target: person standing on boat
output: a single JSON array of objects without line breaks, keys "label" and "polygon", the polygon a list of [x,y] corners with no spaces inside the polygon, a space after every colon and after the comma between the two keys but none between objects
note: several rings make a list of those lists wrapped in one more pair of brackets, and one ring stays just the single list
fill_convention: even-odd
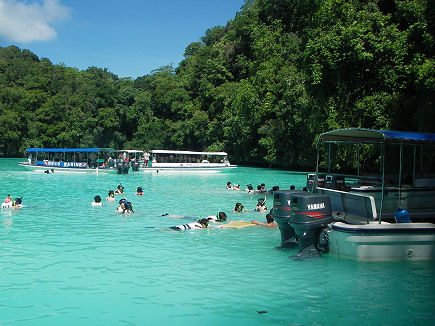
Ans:
[{"label": "person standing on boat", "polygon": [[144,161],[144,167],[147,167],[148,166],[148,162],[150,157],[150,154],[147,152],[146,151],[143,155]]}]

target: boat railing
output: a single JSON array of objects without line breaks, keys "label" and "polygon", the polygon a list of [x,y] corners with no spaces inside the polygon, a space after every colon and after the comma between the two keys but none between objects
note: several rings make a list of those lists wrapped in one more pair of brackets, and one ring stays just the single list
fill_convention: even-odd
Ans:
[{"label": "boat railing", "polygon": [[326,194],[330,197],[331,203],[331,207],[334,217],[346,220],[350,222],[357,223],[359,222],[364,223],[375,220],[378,218],[374,196],[366,195],[339,190],[319,187],[317,187],[317,193]]}]

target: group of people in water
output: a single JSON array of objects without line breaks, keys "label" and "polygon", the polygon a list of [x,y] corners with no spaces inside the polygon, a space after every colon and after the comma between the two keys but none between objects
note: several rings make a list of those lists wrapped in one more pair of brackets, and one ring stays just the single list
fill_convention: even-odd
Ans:
[{"label": "group of people in water", "polygon": [[[227,215],[223,212],[219,212],[214,216],[209,216],[205,218],[201,218],[194,222],[174,226],[169,228],[175,230],[187,230],[208,228],[211,223],[227,222]],[[232,223],[243,222],[247,223],[243,227],[249,226],[249,224],[270,227],[278,227],[272,216],[273,208],[266,216],[266,223],[253,220],[249,222],[241,221],[235,221],[227,223],[224,227],[231,227]],[[18,197],[14,199],[9,193],[1,205],[1,208],[11,208],[18,209],[23,207],[22,201],[22,197]],[[119,205],[116,209],[116,211],[124,214],[134,213],[133,204],[123,196],[119,201]],[[106,199],[107,202],[113,202],[117,200],[116,195],[124,196],[124,188],[120,183],[115,190],[109,190]],[[279,190],[278,186],[273,187],[271,191],[267,191],[264,184],[262,184],[257,187],[257,191],[252,191],[252,185],[247,185],[247,193],[265,193]],[[263,198],[259,198],[255,208],[253,211],[260,212],[267,212],[268,210],[266,203],[266,196]],[[237,213],[248,212],[244,205],[237,201],[232,213]],[[103,206],[103,202],[100,195],[96,195],[93,202],[90,204],[93,206]],[[231,182],[227,182],[227,189],[239,190],[241,185],[232,186]],[[135,195],[138,196],[143,196],[144,192],[142,187],[137,187]]]},{"label": "group of people in water", "polygon": [[[124,214],[134,213],[133,206],[133,204],[124,197],[119,200],[119,205],[116,210],[116,211],[121,213]],[[108,196],[106,197],[106,201],[110,202],[115,201],[117,200],[115,196],[116,195],[124,195],[124,188],[120,183],[115,190],[109,190],[108,192]],[[93,206],[103,206],[102,199],[100,195],[95,195],[94,200],[91,204]],[[135,195],[139,196],[143,196],[144,192],[142,187],[137,187]]]},{"label": "group of people in water", "polygon": [[[266,222],[260,222],[252,219],[250,222],[244,221],[231,221],[225,224],[218,226],[213,226],[217,228],[230,227],[239,228],[251,226],[263,226],[271,228],[279,227],[273,218],[273,207],[269,212],[266,203],[266,196],[263,198],[259,198],[253,211],[262,213],[267,212],[266,217]],[[224,212],[220,212],[215,216],[209,216],[205,218],[201,218],[194,222],[170,227],[170,229],[181,231],[182,230],[188,230],[208,228],[212,222],[227,222],[227,216]],[[246,191],[249,193],[270,193],[279,190],[279,186],[274,186],[270,191],[266,190],[265,184],[262,184],[257,187],[257,191],[254,191],[252,185],[248,184]],[[241,202],[237,202],[232,212],[237,213],[248,212],[248,211]],[[231,182],[227,182],[227,186],[226,189],[236,190],[240,190],[240,185],[235,183],[234,187]],[[163,216],[170,216],[167,214],[163,214]]]}]

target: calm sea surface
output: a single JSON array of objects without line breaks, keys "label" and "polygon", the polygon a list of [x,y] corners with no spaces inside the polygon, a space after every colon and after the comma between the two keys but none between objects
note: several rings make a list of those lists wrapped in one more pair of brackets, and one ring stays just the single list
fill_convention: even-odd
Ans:
[{"label": "calm sea surface", "polygon": [[[296,250],[280,250],[273,248],[280,243],[279,230],[256,226],[243,229],[210,229],[180,232],[169,230],[170,226],[192,222],[189,218],[178,219],[166,217],[163,213],[196,217],[215,215],[219,210],[227,213],[229,220],[265,220],[265,214],[252,211],[259,196],[225,189],[226,182],[257,185],[264,182],[269,190],[274,184],[285,190],[292,184],[301,189],[305,184],[305,173],[255,168],[238,168],[220,173],[131,173],[127,175],[108,174],[62,173],[47,174],[25,170],[17,166],[18,159],[0,159],[1,201],[9,193],[15,197],[22,196],[25,207],[19,210],[1,210],[0,215],[0,325],[305,325],[435,325],[435,262],[360,263],[328,256],[302,261],[288,259]],[[120,182],[125,188],[125,197],[133,203],[135,213],[125,217],[115,211],[117,203],[104,201],[109,189],[115,189]],[[250,210],[246,213],[230,213],[237,201]],[[104,206],[92,208],[90,204],[97,193],[103,198]],[[134,195],[137,186],[143,187],[146,195],[139,197]],[[272,199],[268,197],[267,204],[271,207]]]}]

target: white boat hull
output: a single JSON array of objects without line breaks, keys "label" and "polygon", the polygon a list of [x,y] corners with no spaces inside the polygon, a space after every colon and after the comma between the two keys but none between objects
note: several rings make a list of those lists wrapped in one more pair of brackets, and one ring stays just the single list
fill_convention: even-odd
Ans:
[{"label": "white boat hull", "polygon": [[364,225],[351,225],[339,222],[332,224],[329,234],[329,249],[330,253],[341,258],[348,258],[360,261],[390,261],[413,260],[435,260],[435,225],[431,223],[406,223],[392,224],[384,223],[380,224],[376,222]]},{"label": "white boat hull", "polygon": [[70,167],[72,168],[66,167],[47,166],[28,164],[30,163],[24,162],[19,162],[18,165],[35,171],[40,171],[42,172],[48,170],[51,172],[52,168],[56,172],[78,173],[101,173],[116,172],[117,170],[113,168],[103,168],[105,169],[97,168],[78,168]]}]

